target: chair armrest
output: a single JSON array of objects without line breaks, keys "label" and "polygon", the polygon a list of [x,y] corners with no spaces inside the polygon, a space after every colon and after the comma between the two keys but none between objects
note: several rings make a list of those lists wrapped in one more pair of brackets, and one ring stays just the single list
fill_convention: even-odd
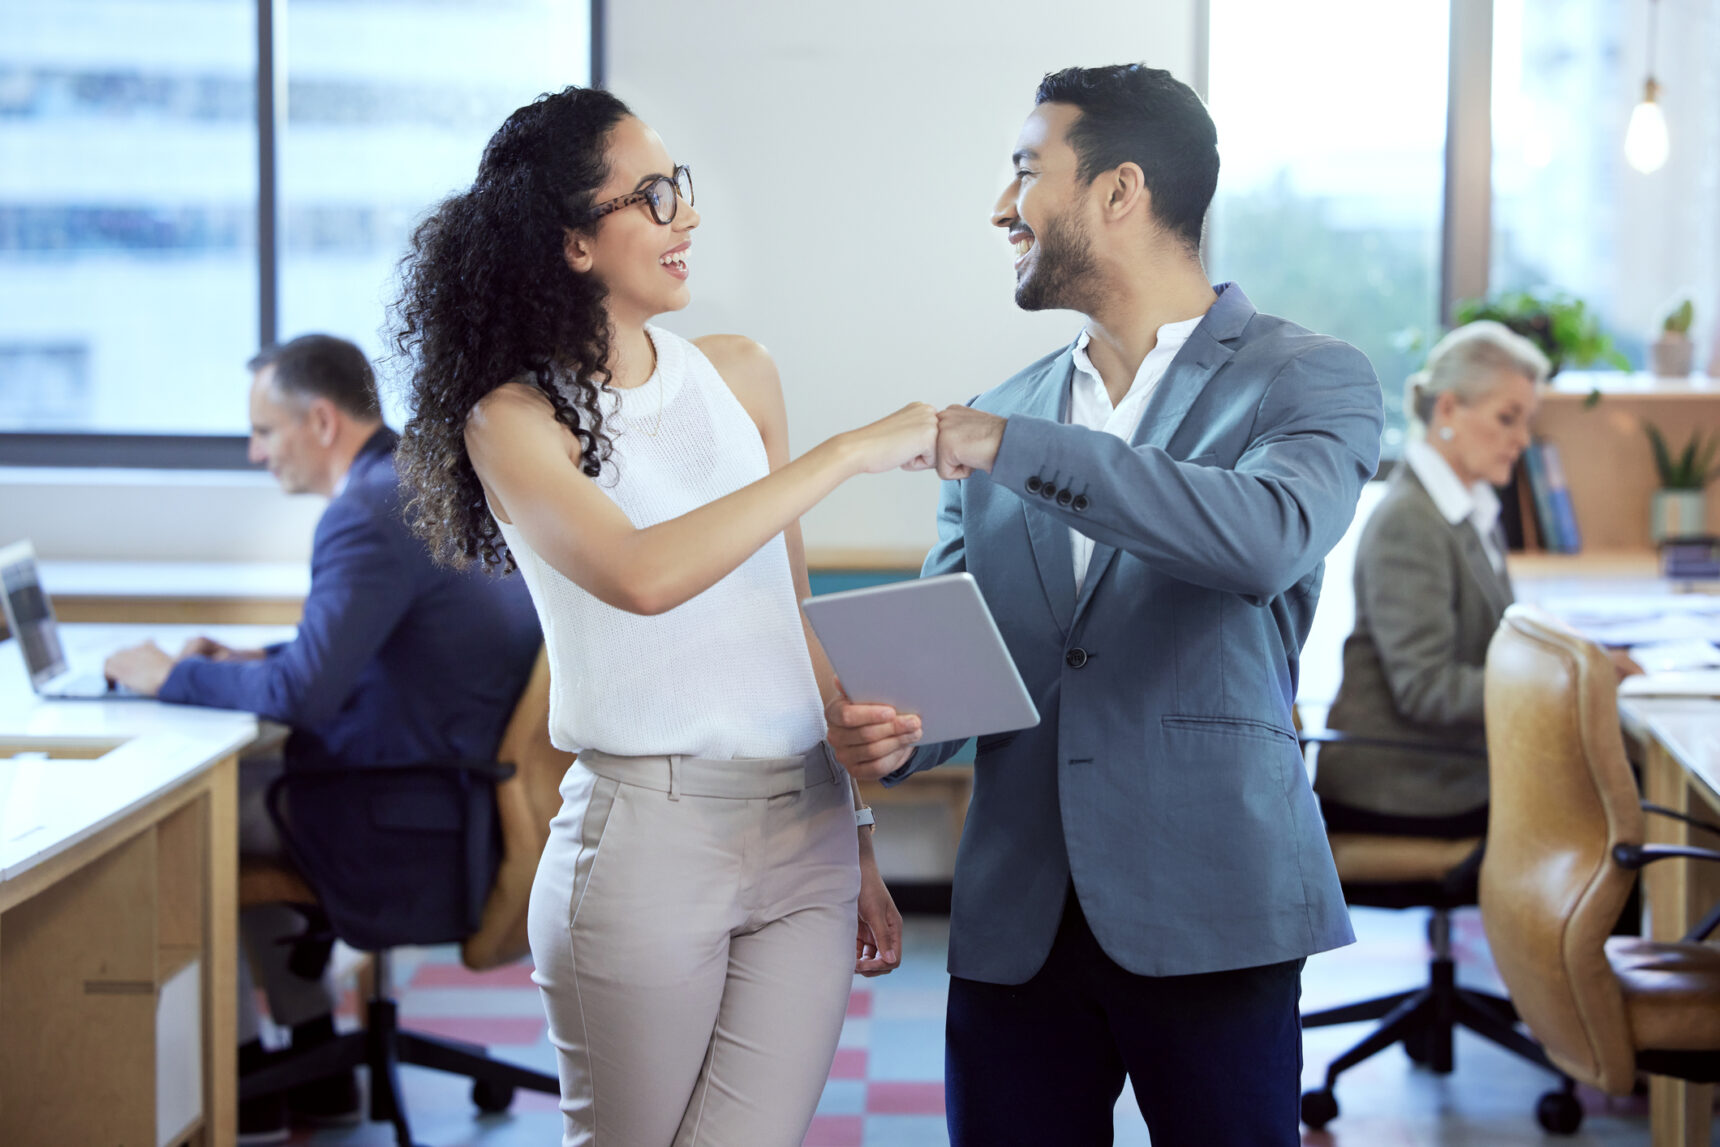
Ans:
[{"label": "chair armrest", "polygon": [[1712,861],[1720,861],[1720,852],[1706,849],[1672,845],[1644,845],[1618,844],[1612,851],[1613,859],[1622,867],[1633,870],[1639,870],[1651,863],[1666,859],[1677,858]]},{"label": "chair armrest", "polygon": [[1668,817],[1698,828],[1715,835],[1720,835],[1720,825],[1691,816],[1670,808],[1645,801],[1640,806],[1645,812]]},{"label": "chair armrest", "polygon": [[1467,747],[1390,738],[1355,735],[1338,730],[1308,731],[1304,730],[1297,733],[1300,744],[1345,745],[1366,748],[1388,749],[1451,756],[1463,756],[1485,759],[1485,751]]}]

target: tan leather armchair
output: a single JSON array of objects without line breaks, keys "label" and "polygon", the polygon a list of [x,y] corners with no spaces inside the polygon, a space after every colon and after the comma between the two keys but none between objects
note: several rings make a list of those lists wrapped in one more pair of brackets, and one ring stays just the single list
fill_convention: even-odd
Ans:
[{"label": "tan leather armchair", "polygon": [[[1368,1020],[1381,1021],[1367,1036],[1328,1064],[1323,1086],[1305,1091],[1300,1100],[1301,1121],[1317,1131],[1340,1114],[1334,1089],[1341,1074],[1397,1043],[1412,1060],[1441,1075],[1454,1071],[1453,1033],[1459,1025],[1541,1066],[1552,1068],[1538,1047],[1519,1031],[1511,1001],[1457,983],[1451,940],[1450,912],[1476,903],[1481,838],[1453,839],[1338,832],[1327,835],[1347,904],[1392,909],[1429,908],[1428,938],[1431,950],[1427,983],[1422,987],[1302,1015],[1303,1029]],[[1299,733],[1304,744],[1344,743],[1361,750],[1376,746],[1402,752],[1428,748],[1421,743],[1360,737],[1339,732]],[[1449,746],[1436,746],[1434,752],[1450,752]]]},{"label": "tan leather armchair", "polygon": [[530,891],[552,820],[562,805],[558,787],[575,757],[551,745],[549,734],[550,672],[546,650],[540,649],[534,668],[497,749],[496,760],[514,766],[514,774],[497,785],[496,798],[504,856],[484,907],[479,930],[461,943],[462,962],[471,970],[482,970],[510,963],[529,953],[526,929]]},{"label": "tan leather armchair", "polygon": [[1479,882],[1483,921],[1497,967],[1521,1016],[1555,1065],[1573,1079],[1613,1094],[1629,1094],[1640,1070],[1702,1082],[1720,1081],[1720,952],[1700,943],[1712,924],[1676,943],[1609,936],[1631,890],[1636,870],[1653,861],[1682,857],[1720,861],[1720,852],[1645,845],[1644,807],[1627,761],[1617,711],[1617,671],[1600,649],[1551,617],[1527,606],[1509,608],[1489,648],[1485,688],[1492,810],[1489,844]]},{"label": "tan leather armchair", "polygon": [[[542,648],[494,758],[510,774],[495,783],[495,811],[500,830],[501,859],[484,902],[477,929],[461,941],[462,963],[476,971],[513,962],[529,952],[526,930],[530,889],[552,819],[560,807],[559,785],[574,757],[550,744],[548,729],[550,674],[546,652]],[[240,1098],[266,1095],[364,1063],[371,1068],[371,1118],[393,1122],[398,1142],[409,1147],[412,1140],[398,1092],[398,1064],[415,1064],[473,1078],[473,1102],[482,1110],[493,1113],[510,1107],[516,1086],[558,1095],[560,1083],[552,1076],[490,1058],[482,1047],[413,1032],[399,1027],[388,950],[374,952],[370,996],[366,1008],[366,1028],[241,1077]],[[240,872],[240,905],[279,901],[315,908],[319,897],[299,873],[285,865],[246,865]]]}]

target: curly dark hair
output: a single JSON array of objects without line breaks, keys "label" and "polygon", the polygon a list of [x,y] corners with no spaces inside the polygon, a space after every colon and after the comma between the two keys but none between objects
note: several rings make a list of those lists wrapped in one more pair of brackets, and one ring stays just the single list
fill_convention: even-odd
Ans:
[{"label": "curly dark hair", "polygon": [[439,563],[462,569],[476,561],[509,573],[515,568],[466,452],[463,432],[477,402],[503,384],[529,376],[580,445],[582,472],[596,478],[611,455],[598,398],[608,382],[611,332],[604,304],[607,291],[596,276],[573,273],[563,258],[565,233],[585,229],[596,192],[608,176],[607,145],[611,130],[632,112],[606,90],[568,87],[514,111],[487,143],[471,188],[446,200],[416,229],[401,265],[403,284],[394,308],[393,348],[410,366],[410,412],[395,459],[407,496],[406,518]]}]

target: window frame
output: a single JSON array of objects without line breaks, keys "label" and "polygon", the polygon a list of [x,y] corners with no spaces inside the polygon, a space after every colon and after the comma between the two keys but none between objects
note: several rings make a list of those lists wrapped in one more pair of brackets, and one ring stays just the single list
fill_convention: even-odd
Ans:
[{"label": "window frame", "polygon": [[[134,469],[243,471],[261,468],[248,460],[248,435],[190,434],[138,434],[86,432],[0,431],[0,466],[82,469]],[[256,0],[257,209],[258,347],[275,343],[279,324],[279,191],[278,142],[285,129],[285,73],[280,66],[280,50],[284,44],[281,25],[286,0]],[[605,87],[605,0],[588,0],[590,86]]]}]

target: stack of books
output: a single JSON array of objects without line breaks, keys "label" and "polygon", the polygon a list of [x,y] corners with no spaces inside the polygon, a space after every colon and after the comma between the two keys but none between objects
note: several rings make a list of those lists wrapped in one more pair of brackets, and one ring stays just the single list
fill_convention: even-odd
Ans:
[{"label": "stack of books", "polygon": [[1519,462],[1513,484],[1517,500],[1517,517],[1521,525],[1521,547],[1526,550],[1543,550],[1556,553],[1575,553],[1581,550],[1581,538],[1562,461],[1556,443],[1536,439],[1527,448]]}]

